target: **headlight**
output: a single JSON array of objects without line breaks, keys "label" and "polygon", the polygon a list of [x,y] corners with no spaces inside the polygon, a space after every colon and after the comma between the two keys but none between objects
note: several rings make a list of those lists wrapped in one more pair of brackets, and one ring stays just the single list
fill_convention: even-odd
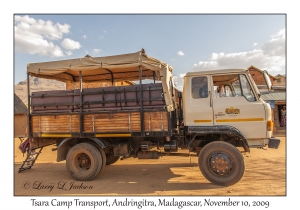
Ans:
[{"label": "headlight", "polygon": [[273,131],[273,127],[274,123],[270,120],[268,121],[267,122],[267,130],[269,131]]}]

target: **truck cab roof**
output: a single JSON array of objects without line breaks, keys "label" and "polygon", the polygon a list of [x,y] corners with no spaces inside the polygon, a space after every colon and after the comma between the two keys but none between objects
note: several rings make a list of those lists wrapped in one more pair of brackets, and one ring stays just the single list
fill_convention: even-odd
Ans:
[{"label": "truck cab roof", "polygon": [[225,74],[232,73],[243,73],[247,71],[247,69],[221,69],[219,70],[212,70],[200,71],[190,72],[186,73],[186,77],[192,76],[207,75]]}]

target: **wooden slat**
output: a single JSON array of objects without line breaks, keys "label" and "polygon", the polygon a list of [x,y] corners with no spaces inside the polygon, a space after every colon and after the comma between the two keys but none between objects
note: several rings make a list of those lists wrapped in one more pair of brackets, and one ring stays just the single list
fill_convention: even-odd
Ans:
[{"label": "wooden slat", "polygon": [[89,114],[84,116],[84,132],[121,132],[127,131],[125,132],[130,132],[129,121],[129,117],[130,113],[113,113],[111,114]]},{"label": "wooden slat", "polygon": [[166,111],[160,111],[156,112],[148,112],[144,113],[144,119],[145,127],[145,131],[167,131],[168,129],[168,116]]},{"label": "wooden slat", "polygon": [[32,119],[32,124],[33,132],[41,133],[50,132],[54,133],[65,132],[79,132],[79,116],[77,115],[58,115],[54,116],[33,116]]}]

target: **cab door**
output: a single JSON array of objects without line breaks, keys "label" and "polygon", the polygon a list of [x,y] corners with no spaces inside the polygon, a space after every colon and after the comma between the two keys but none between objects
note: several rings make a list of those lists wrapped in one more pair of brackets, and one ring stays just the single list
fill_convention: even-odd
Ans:
[{"label": "cab door", "polygon": [[214,121],[214,125],[229,125],[234,127],[241,131],[247,138],[263,138],[266,134],[266,128],[265,109],[263,104],[257,97],[254,92],[254,87],[252,87],[249,79],[246,74],[234,74],[230,76],[228,75],[223,77],[227,79],[222,82],[222,76],[220,75],[212,77],[213,82],[219,86],[222,86],[224,93],[219,93],[215,90],[213,98]]},{"label": "cab door", "polygon": [[188,126],[213,126],[213,114],[211,93],[211,76],[207,75],[208,76],[199,76],[185,77],[185,84],[188,84],[184,91],[184,101],[188,103],[184,103],[184,124]]}]

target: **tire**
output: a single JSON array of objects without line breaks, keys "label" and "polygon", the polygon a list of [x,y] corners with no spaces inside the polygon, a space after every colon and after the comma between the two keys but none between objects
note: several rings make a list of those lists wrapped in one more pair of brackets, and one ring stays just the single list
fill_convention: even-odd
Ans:
[{"label": "tire", "polygon": [[94,146],[88,143],[81,143],[72,147],[69,151],[66,158],[66,166],[69,173],[74,179],[81,181],[87,181],[91,180],[96,176],[98,175],[102,168],[103,163],[103,159],[100,151]]},{"label": "tire", "polygon": [[100,153],[101,153],[102,158],[103,162],[102,160],[102,166],[101,170],[103,170],[105,166],[106,164],[107,166],[106,162],[107,164],[107,159],[105,151],[101,148],[99,148]]},{"label": "tire", "polygon": [[106,157],[106,165],[110,165],[116,163],[119,159],[121,157],[117,156],[109,156],[111,157]]},{"label": "tire", "polygon": [[104,166],[105,168],[106,162],[106,154],[104,150],[98,145],[94,142],[89,142],[89,144],[91,144],[97,148],[98,150],[98,152],[99,150],[102,157],[102,161],[103,159],[102,163],[102,167],[100,171],[103,170]]},{"label": "tire", "polygon": [[238,149],[234,146],[226,142],[216,141],[210,143],[203,147],[199,154],[198,161],[199,167],[204,177],[212,183],[218,185],[227,186],[232,185],[238,182],[243,176],[245,169],[244,160],[242,155]]}]

